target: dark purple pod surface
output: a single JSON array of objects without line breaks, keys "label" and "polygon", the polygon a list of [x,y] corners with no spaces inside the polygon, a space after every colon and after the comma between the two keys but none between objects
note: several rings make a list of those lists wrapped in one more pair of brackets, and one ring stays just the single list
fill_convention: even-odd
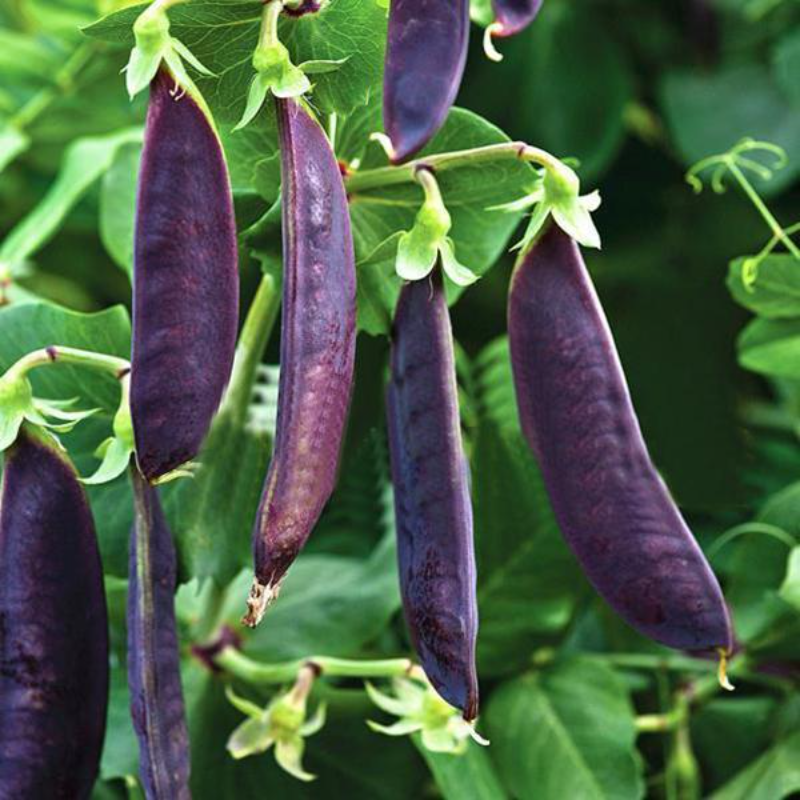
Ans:
[{"label": "dark purple pod surface", "polygon": [[430,279],[404,285],[396,309],[392,338],[391,377],[387,392],[387,421],[395,502],[400,584],[405,617],[412,641],[431,684],[447,702],[461,710],[468,721],[478,714],[478,689],[475,658],[477,628],[476,577],[473,543],[473,522],[467,463],[462,445],[451,325],[441,277],[437,269]]},{"label": "dark purple pod surface", "polygon": [[161,508],[157,491],[132,468],[131,473],[134,493],[135,515],[130,545],[128,604],[128,677],[133,725],[139,742],[140,776],[147,800],[173,800],[190,798],[189,784],[190,762],[189,743],[180,673],[180,659],[174,605],[176,582],[176,556],[171,534]]},{"label": "dark purple pod surface", "polygon": [[511,36],[520,32],[532,22],[539,12],[544,0],[491,0],[496,22],[502,26],[494,31],[494,35],[501,37]]},{"label": "dark purple pod surface", "polygon": [[192,459],[197,454],[222,397],[232,366],[238,322],[238,275],[236,233],[229,179],[220,142],[207,116],[189,93],[175,92],[175,82],[168,72],[162,70],[152,83],[138,187],[134,251],[133,332],[131,387],[131,403],[138,467],[149,480],[156,479]]},{"label": "dark purple pod surface", "polygon": [[246,624],[256,624],[283,577],[305,543],[334,488],[352,388],[356,337],[356,301],[355,264],[348,205],[340,170],[323,130],[301,105],[292,99],[277,101],[282,166],[283,206],[283,294],[279,394],[276,440],[254,530],[255,585]]},{"label": "dark purple pod surface", "polygon": [[89,797],[97,775],[105,730],[109,680],[109,646],[102,569],[90,507],[74,469],[60,451],[25,428],[6,456],[0,507],[0,799],[46,798],[73,800]]},{"label": "dark purple pod surface", "polygon": [[508,316],[511,355],[520,419],[524,434],[537,456],[559,526],[593,585],[619,615],[644,635],[673,648],[698,651],[732,647],[730,620],[718,582],[651,461],[639,427],[610,329],[576,244],[552,223],[532,250],[517,265],[512,279]]},{"label": "dark purple pod surface", "polygon": [[458,93],[466,61],[469,29],[469,0],[391,0],[384,77],[383,108],[384,128],[391,141],[394,152],[392,160],[396,163],[403,161],[422,149],[441,127]]}]

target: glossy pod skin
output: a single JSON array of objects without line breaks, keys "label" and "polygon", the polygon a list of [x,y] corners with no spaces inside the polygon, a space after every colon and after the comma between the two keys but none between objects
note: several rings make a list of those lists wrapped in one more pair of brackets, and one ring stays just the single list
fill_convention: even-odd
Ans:
[{"label": "glossy pod skin", "polygon": [[174,605],[176,582],[176,557],[171,535],[162,511],[156,490],[132,468],[135,511],[134,527],[131,534],[127,620],[128,626],[128,677],[133,725],[139,742],[140,776],[145,795],[150,800],[188,800],[190,764],[189,743],[180,673],[180,662]]},{"label": "glossy pod skin", "polygon": [[501,26],[495,30],[493,36],[506,37],[517,34],[527,27],[537,16],[543,4],[543,0],[491,0],[496,22]]},{"label": "glossy pod skin", "polygon": [[25,428],[6,456],[0,511],[0,799],[13,800],[24,798],[88,799],[97,776],[105,728],[109,681],[109,645],[102,569],[91,512],[83,489],[71,464],[56,446]]},{"label": "glossy pod skin", "polygon": [[396,163],[404,161],[423,148],[442,126],[458,92],[466,62],[469,28],[469,0],[391,0],[384,74],[383,110],[384,128],[391,141],[394,152],[392,160]]},{"label": "glossy pod skin", "polygon": [[220,142],[206,114],[189,93],[175,92],[175,82],[168,72],[161,70],[152,82],[139,180],[135,229],[131,403],[138,466],[151,482],[195,457],[218,407],[232,368],[238,320],[238,275],[236,233],[229,179]]},{"label": "glossy pod skin", "polygon": [[674,648],[694,651],[731,650],[732,634],[728,612],[718,582],[651,461],[643,440],[610,329],[576,243],[553,224],[515,268],[509,297],[508,324],[513,373],[522,430],[538,459],[559,526],[594,587],[623,619],[645,636]]},{"label": "glossy pod skin", "polygon": [[468,721],[478,714],[478,691],[475,656],[477,630],[476,577],[468,467],[462,445],[451,325],[441,277],[437,269],[431,279],[406,284],[402,289],[395,314],[391,354],[391,377],[387,392],[387,422],[394,490],[400,583],[405,617],[416,652],[432,685],[447,702],[460,709]]},{"label": "glossy pod skin", "polygon": [[322,128],[296,100],[277,100],[282,167],[283,205],[283,298],[277,431],[272,458],[257,516],[254,535],[255,580],[244,624],[257,624],[285,574],[307,540],[335,486],[353,381],[356,332],[356,285],[354,253],[347,199],[338,165]]}]

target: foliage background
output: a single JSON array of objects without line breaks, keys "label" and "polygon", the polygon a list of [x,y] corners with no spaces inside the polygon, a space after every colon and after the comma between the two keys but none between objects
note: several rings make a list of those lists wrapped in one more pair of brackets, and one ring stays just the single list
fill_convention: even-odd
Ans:
[{"label": "foliage background", "polygon": [[[356,682],[321,686],[331,708],[329,723],[308,745],[307,765],[320,779],[308,787],[286,777],[267,756],[234,764],[225,751],[225,739],[241,718],[223,697],[224,676],[209,673],[189,649],[238,618],[244,593],[250,524],[267,460],[275,403],[275,371],[264,369],[244,425],[220,417],[204,457],[206,474],[165,493],[186,579],[213,576],[198,594],[196,579],[178,593],[196,797],[459,797],[579,798],[694,797],[778,799],[800,791],[800,557],[781,540],[751,532],[718,547],[726,530],[756,521],[798,539],[800,525],[800,449],[797,442],[800,375],[800,264],[765,262],[763,276],[781,273],[777,293],[787,304],[780,320],[758,319],[755,373],[738,364],[737,338],[753,312],[770,317],[760,284],[755,299],[725,287],[729,261],[759,251],[770,233],[740,191],[694,196],[682,177],[688,165],[752,135],[784,146],[790,164],[759,189],[784,225],[796,220],[800,197],[800,5],[794,0],[718,0],[718,40],[690,0],[547,0],[541,16],[525,34],[499,44],[506,58],[499,66],[484,59],[475,27],[460,102],[510,135],[579,160],[585,188],[600,187],[605,201],[597,216],[605,248],[586,256],[614,331],[646,438],[657,462],[724,582],[747,658],[733,695],[703,694],[674,731],[641,733],[641,716],[666,713],[710,675],[712,665],[688,664],[634,635],[590,592],[556,531],[536,469],[517,428],[504,339],[506,290],[513,260],[508,254],[454,305],[463,419],[472,460],[482,628],[478,647],[484,710],[478,727],[493,743],[458,760],[369,732],[363,720],[379,717]],[[0,360],[4,368],[28,350],[56,341],[126,355],[130,221],[144,99],[128,102],[120,74],[128,49],[85,37],[78,30],[126,4],[113,0],[8,0],[0,8],[0,162],[10,161],[0,178],[0,261],[14,273],[0,317]],[[397,592],[382,416],[382,387],[387,339],[363,332],[359,339],[357,388],[339,489],[275,609],[244,647],[252,657],[270,661],[320,654],[384,657],[408,653]],[[244,99],[250,42],[207,37],[202,15],[257,17],[258,5],[206,2],[185,25],[186,41],[219,74],[217,59],[243,62],[204,87],[223,129],[234,181],[240,231],[263,217],[278,194],[271,121],[236,141],[226,134]],[[359,60],[337,75],[319,77],[319,104],[342,112],[338,154],[381,164],[378,152],[364,148],[376,105],[344,115],[371,95],[361,76],[379,80],[382,10],[371,0],[331,0],[340,16],[321,34],[310,20],[284,32],[291,47],[330,58],[347,31]],[[114,636],[114,690],[99,798],[135,796],[136,750],[127,716],[124,640],[126,541],[131,515],[125,478],[91,493],[106,566]],[[517,220],[476,215],[497,192],[518,196],[525,177],[511,173],[467,176],[450,188],[457,243],[487,271]],[[366,331],[384,330],[392,294],[391,243],[372,251],[410,218],[399,194],[388,217],[360,206],[360,322]],[[112,384],[60,366],[37,378],[37,391],[62,398],[76,395],[104,410],[67,442],[84,475],[97,465],[90,453],[106,433],[116,401]],[[275,272],[280,238],[268,215],[242,249],[243,293],[250,298],[262,268]],[[442,150],[499,135],[464,116],[443,133]],[[239,692],[266,702],[268,691],[239,685]],[[71,58],[85,61],[66,79],[58,73]],[[37,116],[26,120],[18,110],[35,108],[43,92],[46,101]],[[125,24],[102,37],[125,42]],[[266,361],[277,362],[277,336],[272,336]],[[111,135],[82,147],[75,156],[77,139]],[[62,308],[102,314],[77,317]]]}]

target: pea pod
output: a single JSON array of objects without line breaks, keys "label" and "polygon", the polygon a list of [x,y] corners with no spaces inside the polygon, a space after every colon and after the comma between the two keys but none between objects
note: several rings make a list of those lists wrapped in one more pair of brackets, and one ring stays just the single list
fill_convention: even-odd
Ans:
[{"label": "pea pod", "polygon": [[196,456],[227,384],[232,366],[238,319],[238,278],[236,234],[229,180],[219,139],[206,112],[190,93],[178,88],[168,71],[161,70],[152,83],[139,179],[135,230],[131,404],[138,465],[145,477],[154,481]]},{"label": "pea pod", "polygon": [[459,90],[466,61],[469,30],[469,0],[391,0],[384,74],[383,107],[384,127],[393,147],[393,162],[402,162],[423,148],[443,124]]},{"label": "pea pod", "polygon": [[503,37],[512,36],[522,31],[535,19],[541,8],[543,0],[492,0],[492,5],[495,17],[496,25],[493,31],[493,35]]},{"label": "pea pod", "polygon": [[71,464],[54,443],[25,427],[6,455],[0,506],[0,798],[88,798],[97,775],[105,728],[109,677],[109,646],[102,570],[91,512],[83,489]]},{"label": "pea pod", "polygon": [[478,691],[475,658],[477,627],[476,577],[468,467],[462,445],[451,326],[441,275],[436,269],[430,279],[405,284],[400,295],[393,325],[390,381],[387,392],[387,420],[395,503],[400,583],[405,617],[413,643],[429,680],[442,697],[470,720],[478,715]]},{"label": "pea pod", "polygon": [[648,637],[669,646],[694,651],[731,650],[732,634],[728,612],[717,580],[650,459],[631,400],[609,327],[576,243],[553,224],[516,266],[510,291],[508,321],[512,365],[522,430],[538,459],[559,526],[594,587],[624,620]]},{"label": "pea pod", "polygon": [[130,542],[128,605],[128,677],[131,701],[131,715],[139,743],[141,781],[148,800],[185,800],[190,798],[189,783],[190,764],[188,735],[180,675],[180,663],[174,606],[176,582],[176,557],[171,535],[161,508],[156,488],[149,485],[136,470],[132,470],[135,510],[135,520]]},{"label": "pea pod", "polygon": [[254,535],[255,579],[244,624],[256,625],[280,586],[281,580],[307,540],[333,490],[352,389],[356,338],[355,265],[347,199],[338,165],[323,130],[298,101],[277,100],[282,169],[284,278],[277,433],[271,462],[258,511]]}]

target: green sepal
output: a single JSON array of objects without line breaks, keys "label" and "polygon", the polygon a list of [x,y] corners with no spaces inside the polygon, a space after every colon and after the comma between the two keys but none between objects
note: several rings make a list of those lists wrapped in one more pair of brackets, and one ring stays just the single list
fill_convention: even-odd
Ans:
[{"label": "green sepal", "polygon": [[335,60],[318,59],[320,60],[311,60],[304,62],[299,65],[299,69],[308,75],[330,73],[337,70],[349,60],[349,56],[344,58]]},{"label": "green sepal", "polygon": [[311,84],[303,70],[292,63],[288,50],[282,43],[276,42],[268,46],[259,47],[253,54],[253,63],[256,73],[251,83],[244,112],[234,131],[242,129],[253,120],[263,105],[269,92],[281,99],[301,96],[311,89]]},{"label": "green sepal", "polygon": [[203,75],[212,76],[212,72],[206,68],[184,44],[169,34],[170,23],[165,11],[150,7],[139,16],[133,27],[135,43],[124,71],[126,75],[126,88],[131,99],[151,84],[163,62],[168,66],[176,81],[181,87],[199,96],[199,92],[188,74],[184,65],[184,60]]},{"label": "green sepal", "polygon": [[405,280],[414,281],[424,279],[434,268],[438,254],[438,246],[436,241],[432,241],[425,231],[415,225],[412,230],[401,235],[398,244],[396,263],[396,273]]}]

